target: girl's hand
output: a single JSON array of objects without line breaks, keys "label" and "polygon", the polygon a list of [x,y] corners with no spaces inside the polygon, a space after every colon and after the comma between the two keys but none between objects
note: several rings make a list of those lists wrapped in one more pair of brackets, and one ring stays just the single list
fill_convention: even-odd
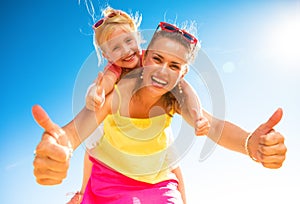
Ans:
[{"label": "girl's hand", "polygon": [[207,135],[210,128],[210,124],[208,120],[206,119],[208,118],[203,117],[203,115],[198,111],[194,109],[193,110],[193,118],[195,122],[195,134],[198,136],[202,136]]},{"label": "girl's hand", "polygon": [[86,108],[92,111],[96,111],[100,109],[103,105],[105,101],[105,92],[101,84],[103,77],[103,73],[99,72],[101,73],[98,74],[97,83],[92,84],[89,88],[86,95]]}]

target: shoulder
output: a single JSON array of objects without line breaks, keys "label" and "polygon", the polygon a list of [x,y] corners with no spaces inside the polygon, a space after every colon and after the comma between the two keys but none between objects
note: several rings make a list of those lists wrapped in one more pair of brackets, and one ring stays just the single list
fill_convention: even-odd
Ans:
[{"label": "shoulder", "polygon": [[114,64],[108,64],[104,69],[105,74],[107,72],[113,73],[116,77],[117,79],[120,78],[122,72],[122,68]]}]

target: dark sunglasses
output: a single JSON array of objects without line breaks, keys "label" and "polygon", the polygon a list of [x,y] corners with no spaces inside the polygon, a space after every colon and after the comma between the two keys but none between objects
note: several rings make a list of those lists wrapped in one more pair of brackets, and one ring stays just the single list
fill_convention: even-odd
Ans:
[{"label": "dark sunglasses", "polygon": [[124,13],[122,11],[116,10],[112,12],[107,16],[106,16],[98,21],[93,25],[93,28],[94,30],[101,26],[105,21],[107,19],[116,17],[117,15],[121,15],[127,18],[129,17]]},{"label": "dark sunglasses", "polygon": [[160,22],[156,30],[158,30],[160,28],[165,31],[170,32],[177,32],[182,34],[182,35],[189,43],[194,44],[196,45],[198,41],[197,38],[192,35],[184,30],[181,29],[171,24],[164,22]]}]

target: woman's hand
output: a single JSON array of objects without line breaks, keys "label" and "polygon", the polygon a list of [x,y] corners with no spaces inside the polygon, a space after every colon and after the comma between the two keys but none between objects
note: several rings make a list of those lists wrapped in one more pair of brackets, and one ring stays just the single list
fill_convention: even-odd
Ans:
[{"label": "woman's hand", "polygon": [[249,140],[245,144],[245,148],[250,157],[258,162],[262,163],[263,167],[275,169],[281,167],[286,157],[287,148],[284,143],[284,136],[278,132],[273,129],[276,124],[281,120],[283,112],[282,109],[279,108],[270,118],[267,122],[262,124],[252,133],[248,137],[246,141]]},{"label": "woman's hand", "polygon": [[60,184],[65,177],[66,177],[69,166],[69,159],[71,158],[73,150],[70,142],[64,130],[57,125],[58,124],[53,123],[45,111],[39,106],[35,105],[32,109],[32,113],[36,121],[45,131],[43,134],[42,138],[35,150],[35,156],[33,164],[34,168],[34,174],[36,178],[37,183],[44,185],[51,185]]}]

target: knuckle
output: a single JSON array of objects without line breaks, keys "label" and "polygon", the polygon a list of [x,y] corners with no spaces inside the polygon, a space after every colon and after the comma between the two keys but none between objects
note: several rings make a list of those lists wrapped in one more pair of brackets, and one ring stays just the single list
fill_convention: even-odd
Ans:
[{"label": "knuckle", "polygon": [[38,160],[38,158],[35,158],[33,162],[34,169],[35,168],[37,168],[40,164]]},{"label": "knuckle", "polygon": [[259,150],[261,153],[261,155],[264,155],[266,152],[266,147],[262,145],[259,146]]},{"label": "knuckle", "polygon": [[61,177],[62,180],[61,181],[67,177],[67,172],[64,172],[62,175],[62,179]]},{"label": "knuckle", "polygon": [[48,184],[46,183],[41,179],[36,179],[36,182],[41,185],[43,185]]},{"label": "knuckle", "polygon": [[283,153],[286,154],[287,152],[287,148],[284,144],[283,146]]},{"label": "knuckle", "polygon": [[260,156],[261,161],[264,162],[266,161],[267,156],[265,154],[261,153]]},{"label": "knuckle", "polygon": [[68,172],[67,171],[69,168],[69,162],[65,162],[62,167],[62,169],[64,172]]},{"label": "knuckle", "polygon": [[39,172],[38,169],[34,168],[33,173],[35,177],[38,177],[39,176]]}]

